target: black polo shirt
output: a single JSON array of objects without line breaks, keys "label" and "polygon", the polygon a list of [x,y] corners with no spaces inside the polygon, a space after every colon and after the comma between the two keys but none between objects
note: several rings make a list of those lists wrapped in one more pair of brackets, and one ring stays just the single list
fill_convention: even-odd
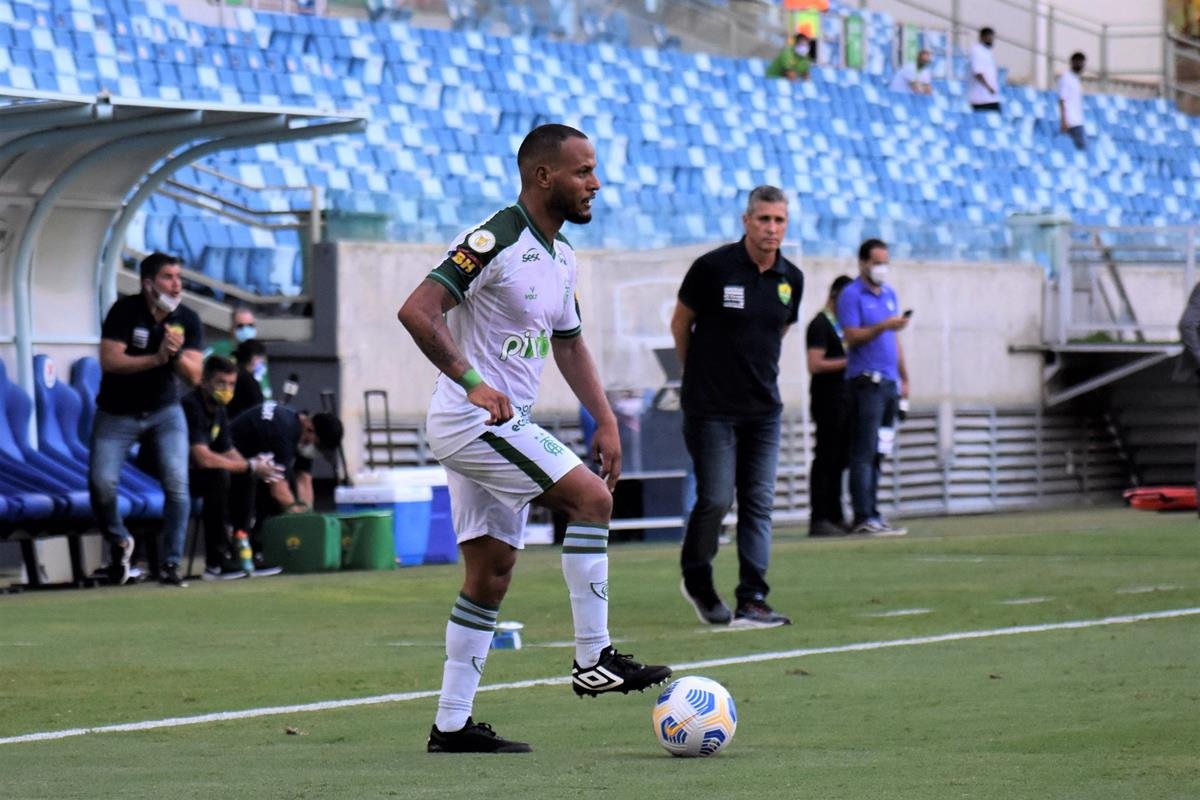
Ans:
[{"label": "black polo shirt", "polygon": [[[124,343],[127,356],[141,356],[157,353],[169,324],[184,328],[184,349],[203,351],[203,336],[201,323],[197,314],[182,304],[160,321],[155,320],[142,293],[121,298],[116,301],[106,316],[102,326],[101,338]],[[130,374],[103,373],[97,400],[98,407],[109,413],[121,415],[136,415],[153,412],[179,401],[180,395],[173,363],[169,363]]]},{"label": "black polo shirt", "polygon": [[273,453],[275,463],[283,468],[290,479],[297,472],[312,472],[312,460],[298,455],[297,449],[302,431],[298,413],[273,401],[269,401],[242,412],[230,424],[230,431],[233,443],[239,452],[248,458],[266,452]]},{"label": "black polo shirt", "polygon": [[[834,322],[826,312],[822,311],[813,318],[806,331],[806,349],[821,349],[825,359],[846,358],[842,328]],[[810,382],[810,395],[814,405],[843,400],[846,395],[845,369],[834,372],[812,374]]]},{"label": "black polo shirt", "polygon": [[182,397],[181,404],[187,424],[189,445],[204,444],[214,453],[224,453],[229,451],[232,447],[226,408],[218,403],[208,401],[202,388],[197,388]]},{"label": "black polo shirt", "polygon": [[782,337],[787,327],[796,322],[804,284],[802,271],[780,254],[772,268],[762,273],[749,256],[743,239],[704,254],[691,265],[678,293],[679,300],[696,314],[694,328],[690,339],[681,390],[681,404],[685,414],[702,417],[751,418],[778,413],[782,407],[777,383]]}]

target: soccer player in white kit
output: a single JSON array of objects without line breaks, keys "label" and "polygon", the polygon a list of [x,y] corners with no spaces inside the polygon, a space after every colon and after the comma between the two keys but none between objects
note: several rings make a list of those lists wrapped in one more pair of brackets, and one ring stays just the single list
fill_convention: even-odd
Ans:
[{"label": "soccer player in white kit", "polygon": [[[530,131],[517,152],[522,187],[518,202],[459,235],[443,260],[407,299],[397,316],[440,373],[427,417],[427,435],[432,452],[447,471],[453,520],[465,567],[464,582],[446,628],[446,662],[436,718],[427,745],[428,752],[530,752],[529,744],[502,738],[487,723],[475,722],[470,715],[499,612],[523,538],[529,503],[535,501],[568,516],[561,561],[572,605],[576,644],[571,686],[579,696],[644,689],[670,677],[669,667],[640,664],[612,647],[607,624],[608,583],[607,542],[613,488],[620,473],[621,451],[616,419],[608,403],[594,363],[583,340],[575,292],[577,270],[574,251],[559,231],[564,222],[587,224],[599,184],[594,147],[583,133],[565,125],[547,124]],[[572,391],[598,422],[591,449],[601,474],[590,471],[571,450],[530,420],[542,369],[551,354]]]}]

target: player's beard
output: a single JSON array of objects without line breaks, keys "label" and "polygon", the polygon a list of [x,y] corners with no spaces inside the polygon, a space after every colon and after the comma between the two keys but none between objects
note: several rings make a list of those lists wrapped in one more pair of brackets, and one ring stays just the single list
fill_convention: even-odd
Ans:
[{"label": "player's beard", "polygon": [[592,218],[591,210],[582,210],[574,196],[558,190],[552,197],[551,207],[565,220],[574,224],[587,224]]}]

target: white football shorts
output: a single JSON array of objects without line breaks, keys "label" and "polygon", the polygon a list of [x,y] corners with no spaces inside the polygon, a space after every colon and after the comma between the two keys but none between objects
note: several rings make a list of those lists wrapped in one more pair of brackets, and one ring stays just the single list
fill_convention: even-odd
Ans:
[{"label": "white football shorts", "polygon": [[541,427],[518,418],[504,425],[484,427],[480,436],[439,462],[446,468],[452,518],[458,543],[489,535],[521,550],[524,546],[524,531],[528,513],[528,504],[582,463],[573,451]]}]

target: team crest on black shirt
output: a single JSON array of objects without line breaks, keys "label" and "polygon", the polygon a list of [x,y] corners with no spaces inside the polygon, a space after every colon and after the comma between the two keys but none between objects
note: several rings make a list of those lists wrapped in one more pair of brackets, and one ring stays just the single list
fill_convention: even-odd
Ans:
[{"label": "team crest on black shirt", "polygon": [[789,306],[793,295],[792,285],[787,280],[779,282],[778,287],[778,295],[780,300],[785,306]]}]

